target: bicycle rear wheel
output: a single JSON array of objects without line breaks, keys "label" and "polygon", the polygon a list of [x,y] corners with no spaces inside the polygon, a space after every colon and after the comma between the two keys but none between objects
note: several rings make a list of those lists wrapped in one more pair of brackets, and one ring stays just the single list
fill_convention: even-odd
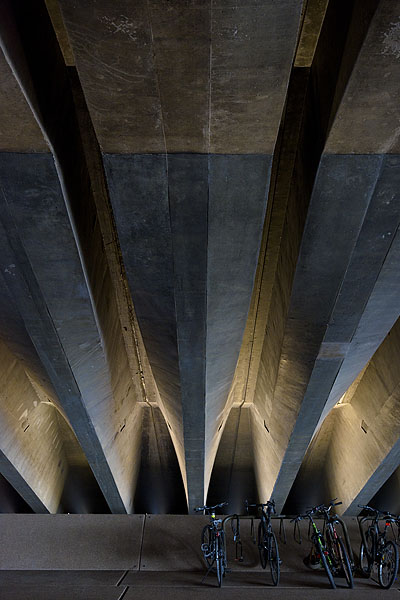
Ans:
[{"label": "bicycle rear wheel", "polygon": [[201,548],[203,553],[203,557],[207,567],[210,568],[214,562],[215,554],[213,543],[213,534],[212,529],[208,524],[202,529],[201,542]]},{"label": "bicycle rear wheel", "polygon": [[365,533],[366,545],[365,547],[364,542],[361,542],[360,549],[360,555],[359,564],[361,572],[364,577],[370,577],[374,558],[375,553],[374,548],[374,531],[370,529]]},{"label": "bicycle rear wheel", "polygon": [[341,538],[337,538],[336,543],[337,541],[337,554],[339,557],[341,565],[341,570],[346,580],[347,584],[349,588],[353,588],[354,584],[353,575],[349,558],[345,547]]},{"label": "bicycle rear wheel", "polygon": [[265,569],[267,564],[268,556],[268,540],[266,532],[264,530],[263,523],[260,521],[258,529],[258,544],[260,560],[260,563],[263,569]]},{"label": "bicycle rear wheel", "polygon": [[383,548],[378,567],[378,578],[380,586],[385,589],[389,589],[392,585],[397,575],[399,563],[399,559],[397,547],[392,541],[388,541]]},{"label": "bicycle rear wheel", "polygon": [[278,585],[280,577],[280,563],[278,546],[275,534],[271,531],[268,536],[269,542],[269,561],[272,580],[274,586]]}]

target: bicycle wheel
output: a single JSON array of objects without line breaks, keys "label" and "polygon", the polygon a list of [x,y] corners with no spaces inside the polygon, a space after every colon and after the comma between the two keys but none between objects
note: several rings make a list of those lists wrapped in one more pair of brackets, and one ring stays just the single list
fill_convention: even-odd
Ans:
[{"label": "bicycle wheel", "polygon": [[280,577],[280,563],[278,546],[275,534],[271,531],[268,536],[269,544],[269,561],[272,580],[274,586],[278,585]]},{"label": "bicycle wheel", "polygon": [[213,543],[213,532],[210,526],[206,525],[202,530],[201,541],[201,549],[203,553],[203,557],[207,567],[210,568],[214,561],[215,557],[215,553]]},{"label": "bicycle wheel", "polygon": [[265,569],[267,564],[268,556],[268,539],[262,522],[260,522],[258,529],[258,544],[260,560],[260,563],[263,569]]},{"label": "bicycle wheel", "polygon": [[385,589],[389,589],[395,580],[398,571],[399,561],[398,551],[396,545],[391,541],[389,541],[384,545],[378,566],[378,578],[380,586]]},{"label": "bicycle wheel", "polygon": [[[330,585],[332,589],[336,589],[336,586],[330,566],[328,562],[327,555],[324,553],[327,552],[321,543],[317,541],[316,544],[317,553],[320,555],[320,559],[327,575],[329,580]],[[329,557],[329,552],[328,555]]]},{"label": "bicycle wheel", "polygon": [[341,538],[337,538],[336,542],[337,544],[337,554],[339,558],[341,565],[341,574],[345,577],[347,584],[349,588],[353,588],[354,584],[353,575],[349,558],[344,544]]},{"label": "bicycle wheel", "polygon": [[364,542],[361,542],[360,549],[360,553],[359,564],[361,572],[364,577],[370,577],[371,572],[374,558],[375,554],[374,545],[374,530],[368,529],[365,535],[367,545],[365,547]]},{"label": "bicycle wheel", "polygon": [[216,539],[216,554],[215,559],[216,563],[216,567],[218,586],[221,588],[225,569],[224,566],[225,561],[224,558],[224,553],[223,542],[220,535]]}]

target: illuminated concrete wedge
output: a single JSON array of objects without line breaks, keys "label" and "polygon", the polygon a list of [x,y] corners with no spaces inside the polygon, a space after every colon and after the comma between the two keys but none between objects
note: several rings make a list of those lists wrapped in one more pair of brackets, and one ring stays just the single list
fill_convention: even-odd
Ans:
[{"label": "illuminated concrete wedge", "polygon": [[20,363],[4,344],[0,341],[0,362],[1,366],[0,377],[1,392],[0,415],[0,472],[13,486],[35,512],[57,512],[67,472],[68,466],[58,425],[56,409],[40,400]]},{"label": "illuminated concrete wedge", "polygon": [[[66,69],[44,6],[31,14],[38,24],[29,31],[35,31],[33,39],[26,29],[28,25],[25,10],[19,3],[3,3],[2,8],[2,23],[1,40],[4,51],[47,139],[53,146],[55,161],[50,153],[2,153],[0,157],[0,177],[2,189],[2,221],[5,231],[2,237],[7,284],[33,343],[53,385],[59,400],[77,436],[112,512],[131,512],[140,454],[140,412],[137,406],[137,387],[133,383],[122,333],[115,293],[112,285],[100,230],[96,224],[96,211],[91,193],[90,179],[84,165],[72,95]],[[59,137],[57,121],[60,114],[64,114],[63,135]],[[47,87],[42,85],[43,72],[47,74]]]},{"label": "illuminated concrete wedge", "polygon": [[314,494],[325,492],[325,497],[339,497],[343,503],[339,511],[352,517],[360,512],[358,504],[368,504],[398,467],[400,459],[399,437],[400,433],[399,408],[400,379],[397,364],[400,349],[400,323],[398,320],[364,370],[340,401],[327,416],[310,446],[298,475],[293,491],[293,498],[289,499],[293,504],[295,495],[301,495],[303,504],[312,486],[315,490]]},{"label": "illuminated concrete wedge", "polygon": [[[60,4],[93,124],[103,153],[108,185],[126,272],[143,340],[164,407],[163,414],[170,424],[190,507],[204,503],[215,454],[229,410],[227,398],[236,365],[249,306],[266,207],[270,167],[298,32],[301,2],[292,0],[280,6],[273,2],[228,8],[222,3],[169,4],[167,12],[160,2],[81,2],[62,0]],[[101,82],[95,74],[100,64],[106,65]]]}]

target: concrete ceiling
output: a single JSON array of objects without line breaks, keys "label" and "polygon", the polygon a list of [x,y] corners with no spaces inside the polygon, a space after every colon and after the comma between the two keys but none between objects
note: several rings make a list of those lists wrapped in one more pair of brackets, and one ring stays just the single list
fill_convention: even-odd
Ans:
[{"label": "concrete ceiling", "polygon": [[357,503],[375,498],[400,512],[400,503],[389,490],[399,479],[399,361],[400,271],[400,0],[245,0],[233,3],[223,0],[4,0],[0,6],[0,377],[0,512],[185,512],[209,500],[230,500],[230,510],[240,512],[244,498],[265,500],[274,496],[279,509],[289,512],[340,495],[346,514],[357,514]]}]

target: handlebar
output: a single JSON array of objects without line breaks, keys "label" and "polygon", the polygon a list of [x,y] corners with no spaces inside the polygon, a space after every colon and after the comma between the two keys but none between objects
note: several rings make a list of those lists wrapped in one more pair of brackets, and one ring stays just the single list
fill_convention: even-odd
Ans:
[{"label": "handlebar", "polygon": [[205,506],[199,507],[192,509],[196,512],[201,512],[205,511],[209,513],[210,512],[218,508],[221,508],[229,504],[227,503],[229,502],[224,502],[211,506]]},{"label": "handlebar", "polygon": [[275,500],[269,500],[265,503],[255,503],[249,504],[247,499],[245,502],[245,507],[247,514],[250,507],[260,508],[262,509],[265,507],[271,508],[271,510],[275,515],[276,513],[275,504]]}]

